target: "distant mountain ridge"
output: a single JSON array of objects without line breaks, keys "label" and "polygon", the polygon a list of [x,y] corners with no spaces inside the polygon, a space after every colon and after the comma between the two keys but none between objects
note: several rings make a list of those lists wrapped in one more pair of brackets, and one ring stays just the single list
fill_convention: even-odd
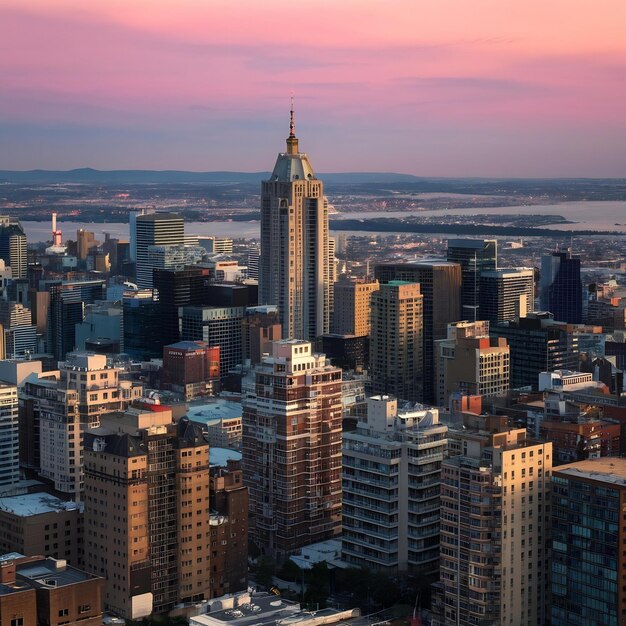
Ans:
[{"label": "distant mountain ridge", "polygon": [[[24,171],[0,170],[0,182],[27,184],[175,184],[257,184],[269,178],[271,172],[243,172],[221,171],[197,172],[174,170],[98,170],[90,168],[81,168],[64,171],[46,170],[39,169]],[[365,172],[348,172],[346,173],[335,173],[317,174],[322,180],[335,184],[416,182],[421,179],[409,174]]]}]

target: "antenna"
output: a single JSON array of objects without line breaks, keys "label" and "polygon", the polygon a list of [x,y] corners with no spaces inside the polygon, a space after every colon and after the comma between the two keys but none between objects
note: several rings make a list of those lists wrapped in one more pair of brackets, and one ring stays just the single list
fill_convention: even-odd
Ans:
[{"label": "antenna", "polygon": [[291,138],[295,137],[295,131],[294,108],[294,97],[292,93],[290,100],[290,132],[289,137]]}]

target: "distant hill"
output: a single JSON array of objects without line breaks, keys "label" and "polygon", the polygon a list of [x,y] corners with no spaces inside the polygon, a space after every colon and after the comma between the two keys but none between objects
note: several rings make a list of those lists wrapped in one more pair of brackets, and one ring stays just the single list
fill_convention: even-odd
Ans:
[{"label": "distant hill", "polygon": [[[106,171],[87,168],[64,171],[42,170],[17,171],[0,170],[0,181],[21,184],[124,184],[258,184],[263,180],[269,178],[270,172],[231,172],[227,171],[197,172],[170,170],[157,171],[149,170],[112,170]],[[392,173],[348,173],[317,174],[326,182],[334,184],[417,182],[419,178],[411,175]]]}]

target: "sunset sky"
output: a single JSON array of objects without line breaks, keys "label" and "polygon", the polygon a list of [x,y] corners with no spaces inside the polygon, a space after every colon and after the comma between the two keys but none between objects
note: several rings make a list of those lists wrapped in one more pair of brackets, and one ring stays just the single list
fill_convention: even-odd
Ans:
[{"label": "sunset sky", "polygon": [[66,169],[74,167],[260,171],[270,169],[287,136],[290,93],[296,100],[296,128],[302,150],[308,152],[318,171],[394,171],[426,176],[626,176],[626,2],[622,0],[375,0],[317,0],[313,1],[235,0],[0,0],[0,169]]}]

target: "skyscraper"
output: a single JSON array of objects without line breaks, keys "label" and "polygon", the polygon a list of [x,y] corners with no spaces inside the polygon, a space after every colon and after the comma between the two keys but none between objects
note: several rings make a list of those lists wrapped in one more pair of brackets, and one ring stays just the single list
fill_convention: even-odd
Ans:
[{"label": "skyscraper", "polygon": [[565,253],[557,252],[549,256],[542,257],[540,284],[540,302],[542,310],[551,312],[556,320],[568,323],[583,323],[583,307],[582,296],[583,292],[580,269],[580,259],[569,256]]},{"label": "skyscraper", "polygon": [[292,107],[290,129],[286,152],[279,154],[270,178],[262,183],[261,200],[261,251],[259,281],[260,291],[260,304],[273,304],[279,307],[284,337],[311,340],[329,332],[331,293],[331,253],[329,245],[328,203],[323,193],[323,182],[316,177],[306,154],[299,152]]},{"label": "skyscraper", "polygon": [[488,321],[494,324],[500,324],[520,317],[524,317],[530,312],[534,311],[534,270],[530,268],[512,268],[483,271],[480,276],[479,319]]},{"label": "skyscraper", "polygon": [[311,342],[297,340],[274,341],[272,356],[264,358],[243,382],[243,461],[244,479],[250,490],[251,536],[262,551],[281,560],[305,545],[331,538],[341,531],[341,460],[342,406],[341,370],[328,364],[325,355],[313,353]]},{"label": "skyscraper", "polygon": [[441,493],[440,582],[435,585],[433,609],[433,626],[497,626],[508,624],[519,626],[539,626],[545,624],[547,608],[549,510],[551,459],[551,443],[526,439],[526,430],[507,427],[507,417],[465,416],[462,430],[449,430],[450,451],[458,450],[462,453],[443,461],[441,472]]},{"label": "skyscraper", "polygon": [[110,413],[103,417],[102,426],[91,429],[85,434],[85,564],[88,570],[106,578],[104,593],[104,607],[125,618],[134,619],[157,613],[165,613],[181,602],[196,602],[210,598],[211,522],[209,512],[209,448],[204,427],[185,418],[173,424],[171,411],[145,411],[132,407],[123,413]]},{"label": "skyscraper", "polygon": [[479,315],[480,274],[484,271],[497,269],[497,240],[450,239],[448,243],[447,260],[461,265],[462,281],[461,293],[462,319],[473,321],[484,319]]},{"label": "skyscraper", "polygon": [[388,396],[375,396],[367,399],[367,419],[357,423],[357,430],[343,434],[343,500],[342,559],[350,564],[382,571],[392,575],[409,570],[414,574],[427,575],[436,573],[439,557],[439,521],[441,464],[445,456],[447,427],[439,422],[439,410],[420,407],[398,410],[397,400]]},{"label": "skyscraper", "polygon": [[424,383],[423,402],[434,403],[436,384],[434,380],[434,341],[446,338],[448,324],[459,321],[461,314],[460,294],[462,281],[461,266],[457,263],[435,260],[424,260],[415,263],[399,264],[383,264],[375,266],[375,277],[383,283],[392,280],[403,280],[420,284],[420,292],[423,297],[423,361]]},{"label": "skyscraper", "polygon": [[184,219],[181,215],[166,213],[154,213],[145,215],[138,215],[135,219],[135,242],[130,246],[136,250],[136,274],[138,287],[147,288],[153,288],[153,265],[148,247],[158,245],[184,245]]},{"label": "skyscraper", "polygon": [[12,271],[12,277],[18,279],[27,277],[27,239],[23,228],[18,220],[13,220],[7,216],[0,216],[0,259],[4,260],[5,264],[11,267]]},{"label": "skyscraper", "polygon": [[607,458],[582,461],[556,468],[552,479],[552,539],[551,624],[555,626],[598,626],[623,624],[626,607],[626,590],[624,586],[624,546],[626,542],[626,530],[623,518],[624,504],[626,500],[626,460],[622,458]]},{"label": "skyscraper", "polygon": [[414,402],[423,400],[423,299],[419,284],[400,281],[392,281],[380,285],[380,289],[372,294],[372,322],[370,344],[370,369],[372,389],[373,393],[393,395],[400,400]]}]

